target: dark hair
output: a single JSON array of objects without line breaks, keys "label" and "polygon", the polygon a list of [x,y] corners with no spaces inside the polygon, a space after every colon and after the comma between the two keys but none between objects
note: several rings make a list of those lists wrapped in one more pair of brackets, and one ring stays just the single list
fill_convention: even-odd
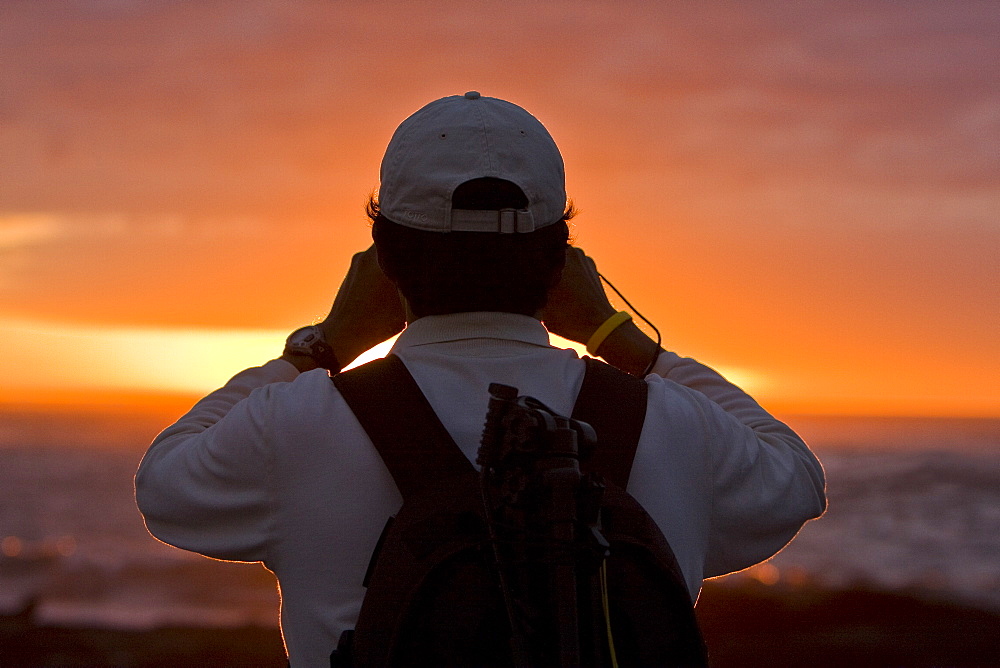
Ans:
[{"label": "dark hair", "polygon": [[[496,311],[533,315],[545,305],[548,291],[557,281],[564,264],[569,235],[567,221],[577,213],[572,205],[568,204],[560,221],[530,233],[436,232],[404,227],[385,218],[379,211],[377,200],[373,194],[369,199],[367,212],[373,223],[372,234],[382,269],[407,299],[416,317],[474,311]],[[463,183],[452,196],[453,208],[491,210],[527,207],[527,198],[517,185],[499,179],[485,178]]]}]

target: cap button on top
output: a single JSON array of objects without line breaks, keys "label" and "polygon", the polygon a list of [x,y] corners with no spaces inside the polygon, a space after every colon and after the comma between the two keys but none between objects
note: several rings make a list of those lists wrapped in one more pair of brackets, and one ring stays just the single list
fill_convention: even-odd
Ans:
[{"label": "cap button on top", "polygon": [[475,91],[469,91],[464,94],[464,98],[471,100],[479,99],[481,96],[479,92]]}]

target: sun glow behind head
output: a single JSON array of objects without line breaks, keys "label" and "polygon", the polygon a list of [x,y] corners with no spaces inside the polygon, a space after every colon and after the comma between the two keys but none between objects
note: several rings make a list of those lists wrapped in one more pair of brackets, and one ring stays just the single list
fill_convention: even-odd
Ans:
[{"label": "sun glow behind head", "polygon": [[[17,386],[7,384],[2,400],[15,403],[20,391],[38,398],[39,391],[56,386],[65,392],[132,392],[146,394],[203,394],[217,388],[242,369],[263,364],[280,355],[287,330],[252,329],[148,328],[83,326],[69,323],[25,320],[2,320],[0,332],[19,351],[39,351],[34,355],[9,355],[0,357],[0,377],[30,379]],[[749,390],[760,389],[761,383],[753,372],[725,368],[731,380]],[[351,366],[355,366],[388,353],[393,340],[389,340],[362,354]],[[584,346],[553,336],[553,345],[575,349],[581,355],[585,354]]]}]

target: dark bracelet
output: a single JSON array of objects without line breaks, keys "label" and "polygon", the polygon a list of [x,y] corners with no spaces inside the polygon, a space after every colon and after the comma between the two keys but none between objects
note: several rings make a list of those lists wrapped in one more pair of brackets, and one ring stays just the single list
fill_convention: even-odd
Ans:
[{"label": "dark bracelet", "polygon": [[333,375],[339,373],[342,368],[334,353],[332,347],[323,342],[319,345],[315,346],[315,351],[313,358],[318,366],[328,370]]},{"label": "dark bracelet", "polygon": [[293,365],[300,373],[304,373],[320,367],[312,356],[301,353],[297,353],[284,351],[279,358]]}]

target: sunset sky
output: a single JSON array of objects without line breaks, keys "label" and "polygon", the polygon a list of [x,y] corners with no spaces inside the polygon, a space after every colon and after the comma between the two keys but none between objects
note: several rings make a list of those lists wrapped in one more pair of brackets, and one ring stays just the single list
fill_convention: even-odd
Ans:
[{"label": "sunset sky", "polygon": [[346,2],[311,0],[3,0],[0,14],[0,403],[15,404],[207,392],[239,370],[278,355],[286,333],[325,314],[352,254],[370,243],[363,203],[378,183],[378,164],[392,131],[406,116],[434,98],[474,90],[521,104],[546,124],[565,156],[569,192],[578,207],[575,240],[664,335],[664,346],[727,372],[769,408],[785,412],[1000,416],[1000,6],[995,1],[821,2],[520,2]]}]

